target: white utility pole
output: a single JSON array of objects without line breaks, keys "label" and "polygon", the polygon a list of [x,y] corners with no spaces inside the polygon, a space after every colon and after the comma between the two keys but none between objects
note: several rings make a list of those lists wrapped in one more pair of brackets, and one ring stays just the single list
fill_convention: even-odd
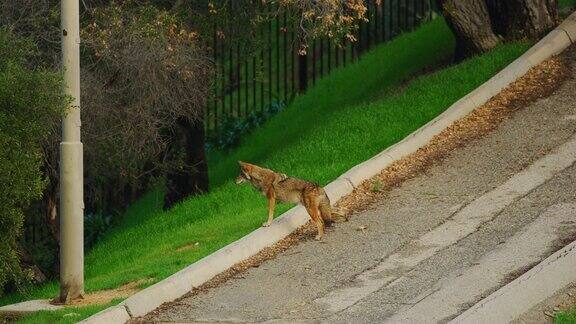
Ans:
[{"label": "white utility pole", "polygon": [[67,303],[72,300],[83,297],[84,287],[83,214],[84,210],[83,195],[83,149],[80,137],[81,122],[80,117],[80,57],[79,10],[79,0],[61,0],[62,63],[64,75],[64,92],[73,99],[63,118],[62,125],[62,141],[60,145],[60,236],[60,302]]}]

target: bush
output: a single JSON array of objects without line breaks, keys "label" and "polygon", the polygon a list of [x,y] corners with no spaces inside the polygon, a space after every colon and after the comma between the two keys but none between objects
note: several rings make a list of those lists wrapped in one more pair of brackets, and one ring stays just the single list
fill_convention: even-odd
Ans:
[{"label": "bush", "polygon": [[[85,147],[85,202],[88,211],[108,213],[121,210],[141,193],[149,189],[166,174],[174,170],[186,169],[185,152],[172,152],[173,133],[182,119],[194,123],[202,120],[205,103],[208,97],[213,68],[205,49],[196,41],[196,33],[189,30],[178,18],[166,11],[132,1],[116,2],[90,10],[82,31],[83,46],[82,51],[83,66],[82,70],[83,140]],[[56,158],[51,158],[52,164],[56,163]],[[53,182],[57,182],[55,177],[50,177]]]},{"label": "bush", "polygon": [[42,174],[43,157],[40,143],[50,134],[55,119],[59,116],[66,104],[65,98],[61,91],[62,87],[60,75],[44,70],[33,70],[26,67],[27,58],[37,52],[30,41],[18,39],[6,29],[0,29],[0,184],[0,231],[0,296],[9,283],[20,289],[26,276],[20,267],[18,253],[18,240],[21,234],[24,216],[23,211],[32,200],[40,198],[46,182]]}]

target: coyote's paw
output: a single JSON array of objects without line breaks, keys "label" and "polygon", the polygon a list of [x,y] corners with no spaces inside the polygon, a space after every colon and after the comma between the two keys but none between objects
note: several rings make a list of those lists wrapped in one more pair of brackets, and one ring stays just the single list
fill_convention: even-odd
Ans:
[{"label": "coyote's paw", "polygon": [[271,224],[271,222],[267,221],[263,223],[262,226],[263,227],[269,227]]},{"label": "coyote's paw", "polygon": [[315,236],[315,240],[320,241],[322,240],[323,236],[319,234]]}]

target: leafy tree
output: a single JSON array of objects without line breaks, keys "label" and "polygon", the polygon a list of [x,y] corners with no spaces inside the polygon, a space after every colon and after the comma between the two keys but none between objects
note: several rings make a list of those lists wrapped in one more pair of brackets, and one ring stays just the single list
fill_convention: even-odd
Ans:
[{"label": "leafy tree", "polygon": [[204,139],[203,119],[205,104],[208,99],[212,76],[212,63],[205,48],[199,43],[197,33],[188,29],[177,16],[150,5],[136,5],[130,1],[114,3],[90,11],[91,18],[81,34],[85,42],[83,85],[84,126],[84,141],[91,150],[86,152],[88,182],[87,187],[97,190],[88,193],[97,207],[109,202],[112,207],[121,207],[134,199],[144,190],[149,190],[150,175],[160,178],[165,174],[167,179],[167,206],[191,194],[208,190],[207,164],[204,154]]},{"label": "leafy tree", "polygon": [[58,74],[42,69],[31,69],[26,66],[28,57],[38,53],[31,42],[17,38],[3,27],[0,31],[0,184],[0,206],[0,282],[0,295],[9,283],[21,288],[26,279],[30,277],[20,266],[18,241],[21,235],[24,216],[23,211],[32,201],[40,198],[47,181],[42,175],[43,158],[40,144],[51,134],[53,121],[61,115],[66,104],[65,98],[62,94],[61,78]]}]

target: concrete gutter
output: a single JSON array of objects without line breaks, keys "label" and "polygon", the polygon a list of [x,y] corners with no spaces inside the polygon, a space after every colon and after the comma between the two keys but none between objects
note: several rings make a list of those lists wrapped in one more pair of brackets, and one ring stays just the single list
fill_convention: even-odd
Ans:
[{"label": "concrete gutter", "polygon": [[[364,181],[371,178],[393,163],[416,151],[428,143],[434,136],[484,103],[527,72],[532,67],[561,52],[576,40],[576,13],[572,13],[564,22],[508,66],[478,88],[456,102],[443,113],[401,141],[368,160],[354,167],[326,186],[325,189],[331,201],[335,202],[352,191]],[[258,229],[239,240],[221,249],[163,280],[137,293],[118,305],[107,309],[88,318],[80,323],[125,323],[128,319],[145,315],[162,304],[176,299],[238,263],[283,239],[308,221],[309,217],[302,206],[298,206],[277,217],[270,227]]]},{"label": "concrete gutter", "polygon": [[509,323],[531,309],[534,306],[551,296],[559,290],[576,281],[576,240],[549,257],[515,280],[501,288],[476,304],[449,323]]}]

